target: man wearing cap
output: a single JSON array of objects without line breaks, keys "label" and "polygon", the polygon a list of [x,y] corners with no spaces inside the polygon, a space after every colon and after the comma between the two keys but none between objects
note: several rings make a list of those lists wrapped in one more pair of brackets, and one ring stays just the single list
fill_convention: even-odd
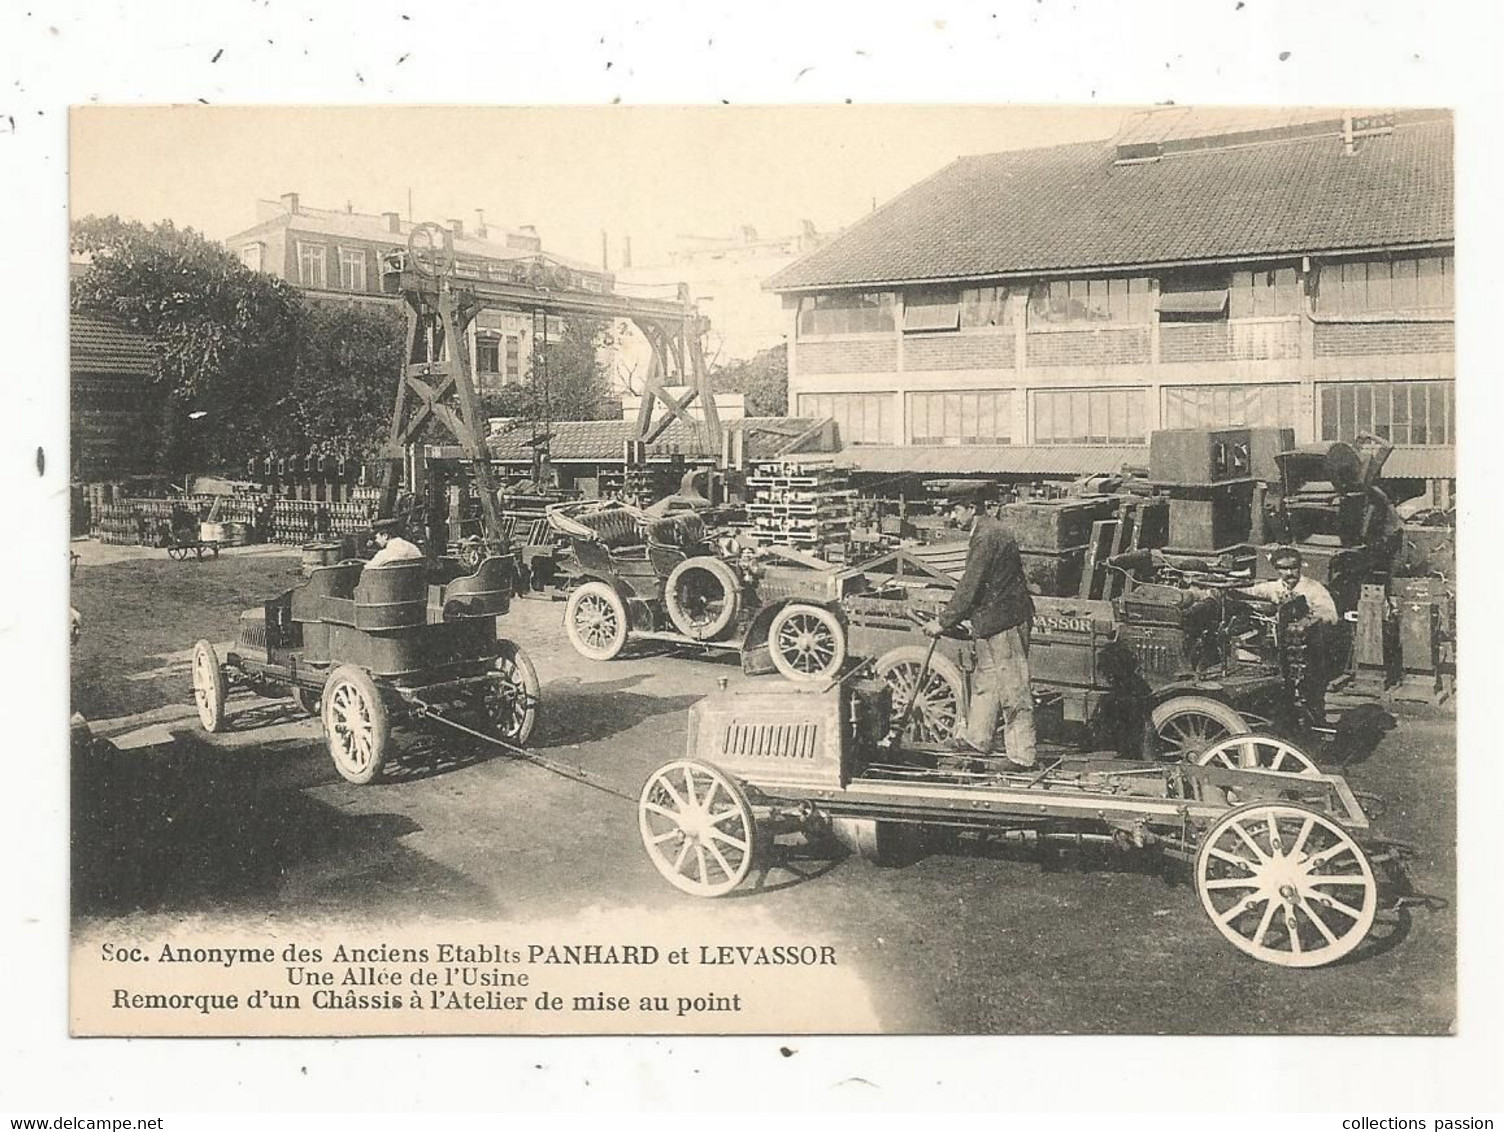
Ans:
[{"label": "man wearing cap", "polygon": [[951,497],[952,521],[971,532],[966,567],[960,584],[940,617],[924,627],[927,636],[936,637],[970,619],[976,649],[977,663],[966,733],[952,740],[952,749],[989,755],[1000,715],[1008,761],[1017,767],[1032,767],[1037,759],[1028,655],[1034,606],[1027,587],[1017,543],[1004,525],[983,510],[997,495],[992,484],[978,484]]},{"label": "man wearing cap", "polygon": [[424,556],[420,548],[400,535],[401,525],[400,521],[395,519],[378,519],[372,525],[373,536],[378,546],[378,551],[366,564],[367,568],[384,566],[412,560],[421,560]]}]

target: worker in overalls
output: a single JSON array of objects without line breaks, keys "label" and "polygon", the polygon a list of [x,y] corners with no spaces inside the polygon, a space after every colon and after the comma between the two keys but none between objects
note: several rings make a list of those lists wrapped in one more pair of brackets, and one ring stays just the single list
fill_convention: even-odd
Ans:
[{"label": "worker in overalls", "polygon": [[977,662],[965,734],[952,740],[953,751],[990,755],[999,718],[1003,723],[1005,752],[1008,762],[1019,769],[1033,767],[1037,758],[1028,654],[1034,608],[1027,586],[1017,542],[999,520],[984,512],[987,504],[997,496],[994,484],[982,483],[951,494],[951,521],[970,534],[967,562],[961,583],[939,618],[925,626],[924,633],[935,638],[969,620],[975,642]]}]

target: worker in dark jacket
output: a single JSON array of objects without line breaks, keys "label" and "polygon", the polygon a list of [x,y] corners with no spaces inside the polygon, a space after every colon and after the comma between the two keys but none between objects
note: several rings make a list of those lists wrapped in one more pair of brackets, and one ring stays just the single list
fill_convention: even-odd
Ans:
[{"label": "worker in dark jacket", "polygon": [[963,580],[939,618],[925,627],[926,634],[935,638],[969,619],[978,656],[966,733],[951,743],[955,750],[989,754],[1000,715],[1004,726],[1005,753],[1010,763],[1026,769],[1037,762],[1028,655],[1034,606],[1026,584],[1018,545],[1001,522],[982,511],[995,494],[992,484],[984,484],[952,497],[952,520],[971,534]]}]

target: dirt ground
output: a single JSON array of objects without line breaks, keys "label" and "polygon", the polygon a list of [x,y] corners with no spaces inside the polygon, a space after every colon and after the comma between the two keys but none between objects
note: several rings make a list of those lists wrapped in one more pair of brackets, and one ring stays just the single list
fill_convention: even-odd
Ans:
[{"label": "dirt ground", "polygon": [[[1155,859],[936,840],[903,868],[879,868],[856,859],[791,858],[775,863],[757,886],[720,901],[699,901],[666,886],[642,852],[632,804],[450,736],[405,729],[392,775],[374,786],[353,787],[334,773],[316,725],[286,701],[233,698],[228,731],[208,737],[191,717],[187,655],[196,638],[228,643],[240,612],[295,582],[298,557],[255,548],[200,562],[170,563],[163,552],[81,544],[73,597],[84,631],[73,651],[72,702],[117,748],[74,760],[74,922],[80,934],[125,922],[144,931],[180,923],[288,919],[402,923],[459,920],[515,923],[613,913],[749,926],[767,939],[786,933],[833,942],[869,997],[877,1028],[894,1033],[1447,1033],[1455,1015],[1455,717],[1447,708],[1407,707],[1374,752],[1345,771],[1355,787],[1387,798],[1382,831],[1413,844],[1412,883],[1433,905],[1397,914],[1348,960],[1314,971],[1283,970],[1242,957],[1211,928],[1184,874]],[[579,658],[564,640],[560,603],[518,601],[503,628],[531,654],[542,678],[542,715],[532,746],[548,757],[585,768],[613,788],[634,796],[649,771],[684,750],[687,708],[725,679],[734,687],[747,681],[736,664],[656,652],[601,665]],[[818,1031],[819,1002],[802,1011]]]}]

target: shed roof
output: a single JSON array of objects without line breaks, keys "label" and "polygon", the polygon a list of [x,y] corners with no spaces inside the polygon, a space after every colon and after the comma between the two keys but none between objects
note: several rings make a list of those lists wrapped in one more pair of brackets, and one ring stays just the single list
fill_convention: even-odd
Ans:
[{"label": "shed roof", "polygon": [[1447,244],[1454,241],[1452,127],[1450,115],[1416,113],[1409,121],[1402,116],[1390,134],[1363,138],[1352,154],[1345,153],[1341,135],[1327,132],[1250,144],[1169,153],[1146,162],[1119,163],[1118,139],[960,158],[772,277],[765,286],[776,291],[1045,274]]},{"label": "shed roof", "polygon": [[120,374],[147,377],[154,375],[155,367],[152,339],[144,335],[97,316],[74,314],[70,320],[70,369],[76,373]]}]

